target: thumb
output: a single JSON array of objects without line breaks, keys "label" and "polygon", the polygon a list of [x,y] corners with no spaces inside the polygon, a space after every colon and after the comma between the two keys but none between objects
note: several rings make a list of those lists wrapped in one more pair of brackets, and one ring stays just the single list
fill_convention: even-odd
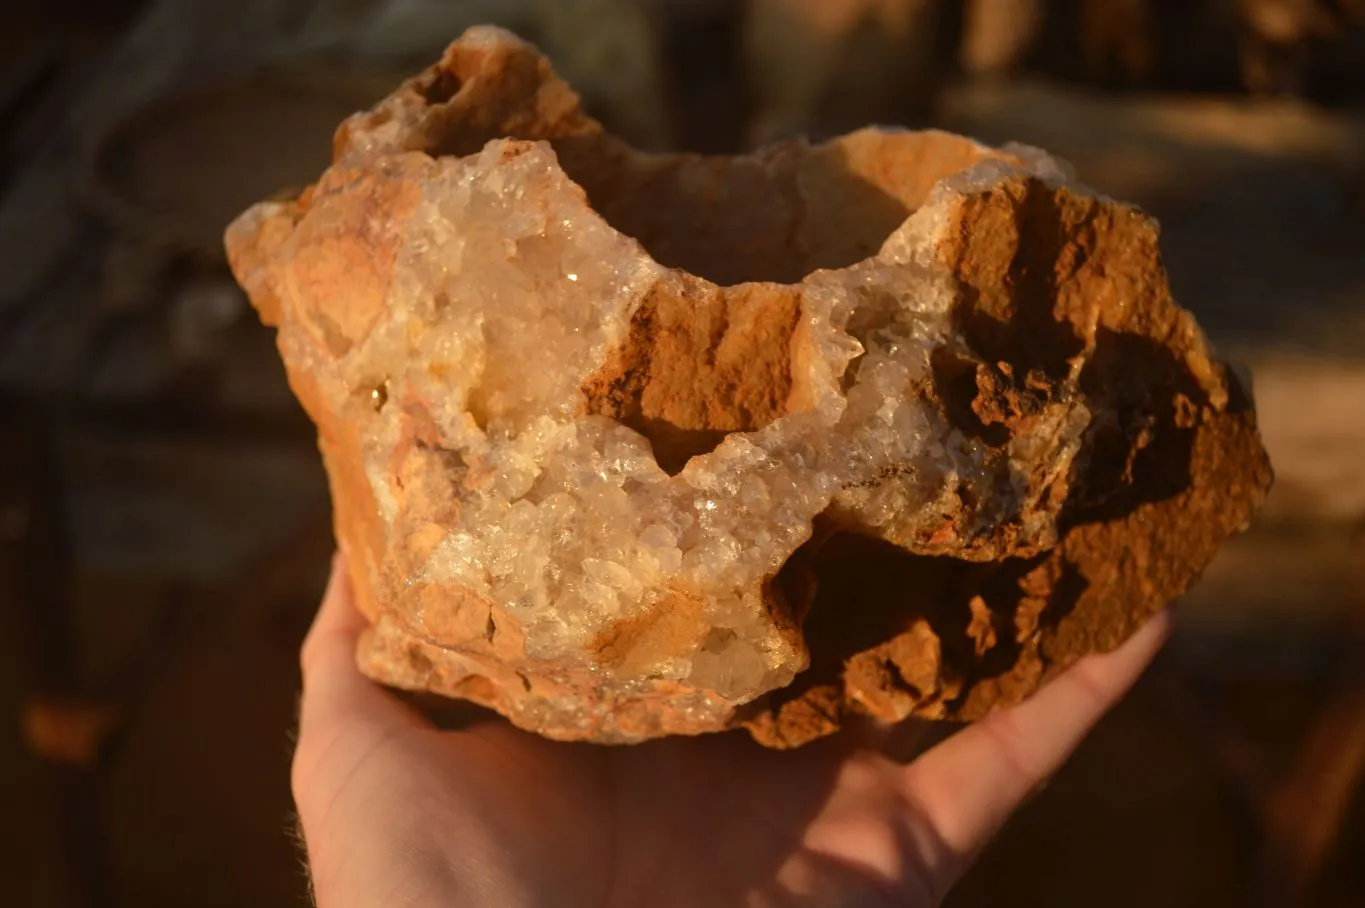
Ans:
[{"label": "thumb", "polygon": [[300,709],[299,742],[301,748],[321,736],[335,734],[348,725],[370,725],[383,727],[398,723],[417,726],[427,724],[422,717],[362,674],[357,666],[356,653],[360,638],[368,623],[355,604],[347,558],[339,552],[333,559],[331,575],[319,609],[300,652],[303,686]]}]

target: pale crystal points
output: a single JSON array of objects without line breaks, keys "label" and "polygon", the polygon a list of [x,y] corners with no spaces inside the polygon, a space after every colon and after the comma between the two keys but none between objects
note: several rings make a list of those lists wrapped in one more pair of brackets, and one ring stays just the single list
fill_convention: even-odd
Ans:
[{"label": "pale crystal points", "polygon": [[[1063,167],[1034,149],[991,150],[947,133],[863,130],[819,147],[795,142],[740,158],[640,155],[604,133],[531,47],[496,29],[471,29],[440,63],[338,130],[335,163],[297,202],[256,205],[228,230],[232,267],[278,338],[292,384],[317,426],[361,606],[374,625],[359,654],[365,671],[388,683],[474,699],[547,736],[618,742],[746,724],[765,744],[792,745],[832,729],[845,708],[881,716],[973,714],[1016,698],[1084,651],[1112,646],[1199,571],[1220,540],[1246,520],[1269,476],[1245,399],[1166,292],[1149,220],[1069,184]],[[1146,476],[1148,460],[1185,453],[1184,476]],[[1221,471],[1195,474],[1193,465],[1211,444]],[[1103,564],[1122,574],[1102,591]]]}]

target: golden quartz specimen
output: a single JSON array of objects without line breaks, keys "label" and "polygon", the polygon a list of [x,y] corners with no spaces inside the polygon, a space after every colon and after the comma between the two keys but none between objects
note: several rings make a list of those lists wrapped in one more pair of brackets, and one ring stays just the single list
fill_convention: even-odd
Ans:
[{"label": "golden quartz specimen", "polygon": [[546,737],[620,743],[745,726],[764,745],[790,747],[834,731],[846,715],[970,719],[1020,699],[1085,653],[1111,649],[1193,582],[1225,538],[1246,525],[1272,478],[1247,390],[1213,354],[1191,315],[1171,301],[1152,218],[1073,183],[1063,164],[1030,147],[989,148],[944,132],[864,129],[819,146],[798,140],[739,157],[639,153],[601,130],[534,48],[496,28],[471,28],[437,63],[337,130],[333,165],[296,200],[258,203],[227,231],[233,271],[277,337],[292,387],[316,425],[360,608],[372,623],[357,654],[364,672],[385,684],[475,701]]}]

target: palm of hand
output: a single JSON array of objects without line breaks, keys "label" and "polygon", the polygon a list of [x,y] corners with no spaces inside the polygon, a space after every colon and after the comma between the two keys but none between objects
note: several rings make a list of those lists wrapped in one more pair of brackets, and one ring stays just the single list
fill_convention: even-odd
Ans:
[{"label": "palm of hand", "polygon": [[442,731],[359,674],[354,663],[355,639],[363,625],[337,572],[304,650],[305,691],[292,781],[320,907],[450,905],[724,906],[933,906],[1018,803],[1059,766],[1093,723],[1126,690],[1160,645],[1166,621],[1157,620],[1116,653],[1086,660],[1027,702],[958,733],[905,766],[849,735],[785,753],[764,750],[738,734],[663,740],[625,749],[554,743],[492,721],[458,731]]}]

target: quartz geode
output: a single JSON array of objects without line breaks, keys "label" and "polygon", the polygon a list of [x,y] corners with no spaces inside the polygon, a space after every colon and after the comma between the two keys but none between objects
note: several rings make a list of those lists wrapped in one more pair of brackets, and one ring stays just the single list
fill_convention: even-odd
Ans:
[{"label": "quartz geode", "polygon": [[790,747],[834,730],[848,713],[969,719],[1019,699],[1084,653],[1112,648],[1194,580],[1224,538],[1245,525],[1271,479],[1246,388],[1213,355],[1191,316],[1171,301],[1151,218],[1071,183],[1061,164],[1031,148],[990,149],[948,133],[866,129],[819,146],[796,141],[742,157],[640,154],[603,132],[535,50],[502,30],[476,28],[453,44],[440,62],[337,130],[333,165],[297,200],[259,203],[232,225],[226,238],[234,272],[277,335],[292,386],[317,426],[360,606],[372,623],[358,656],[365,673],[391,685],[472,699],[548,737],[616,742],[745,726],[764,744]]}]

